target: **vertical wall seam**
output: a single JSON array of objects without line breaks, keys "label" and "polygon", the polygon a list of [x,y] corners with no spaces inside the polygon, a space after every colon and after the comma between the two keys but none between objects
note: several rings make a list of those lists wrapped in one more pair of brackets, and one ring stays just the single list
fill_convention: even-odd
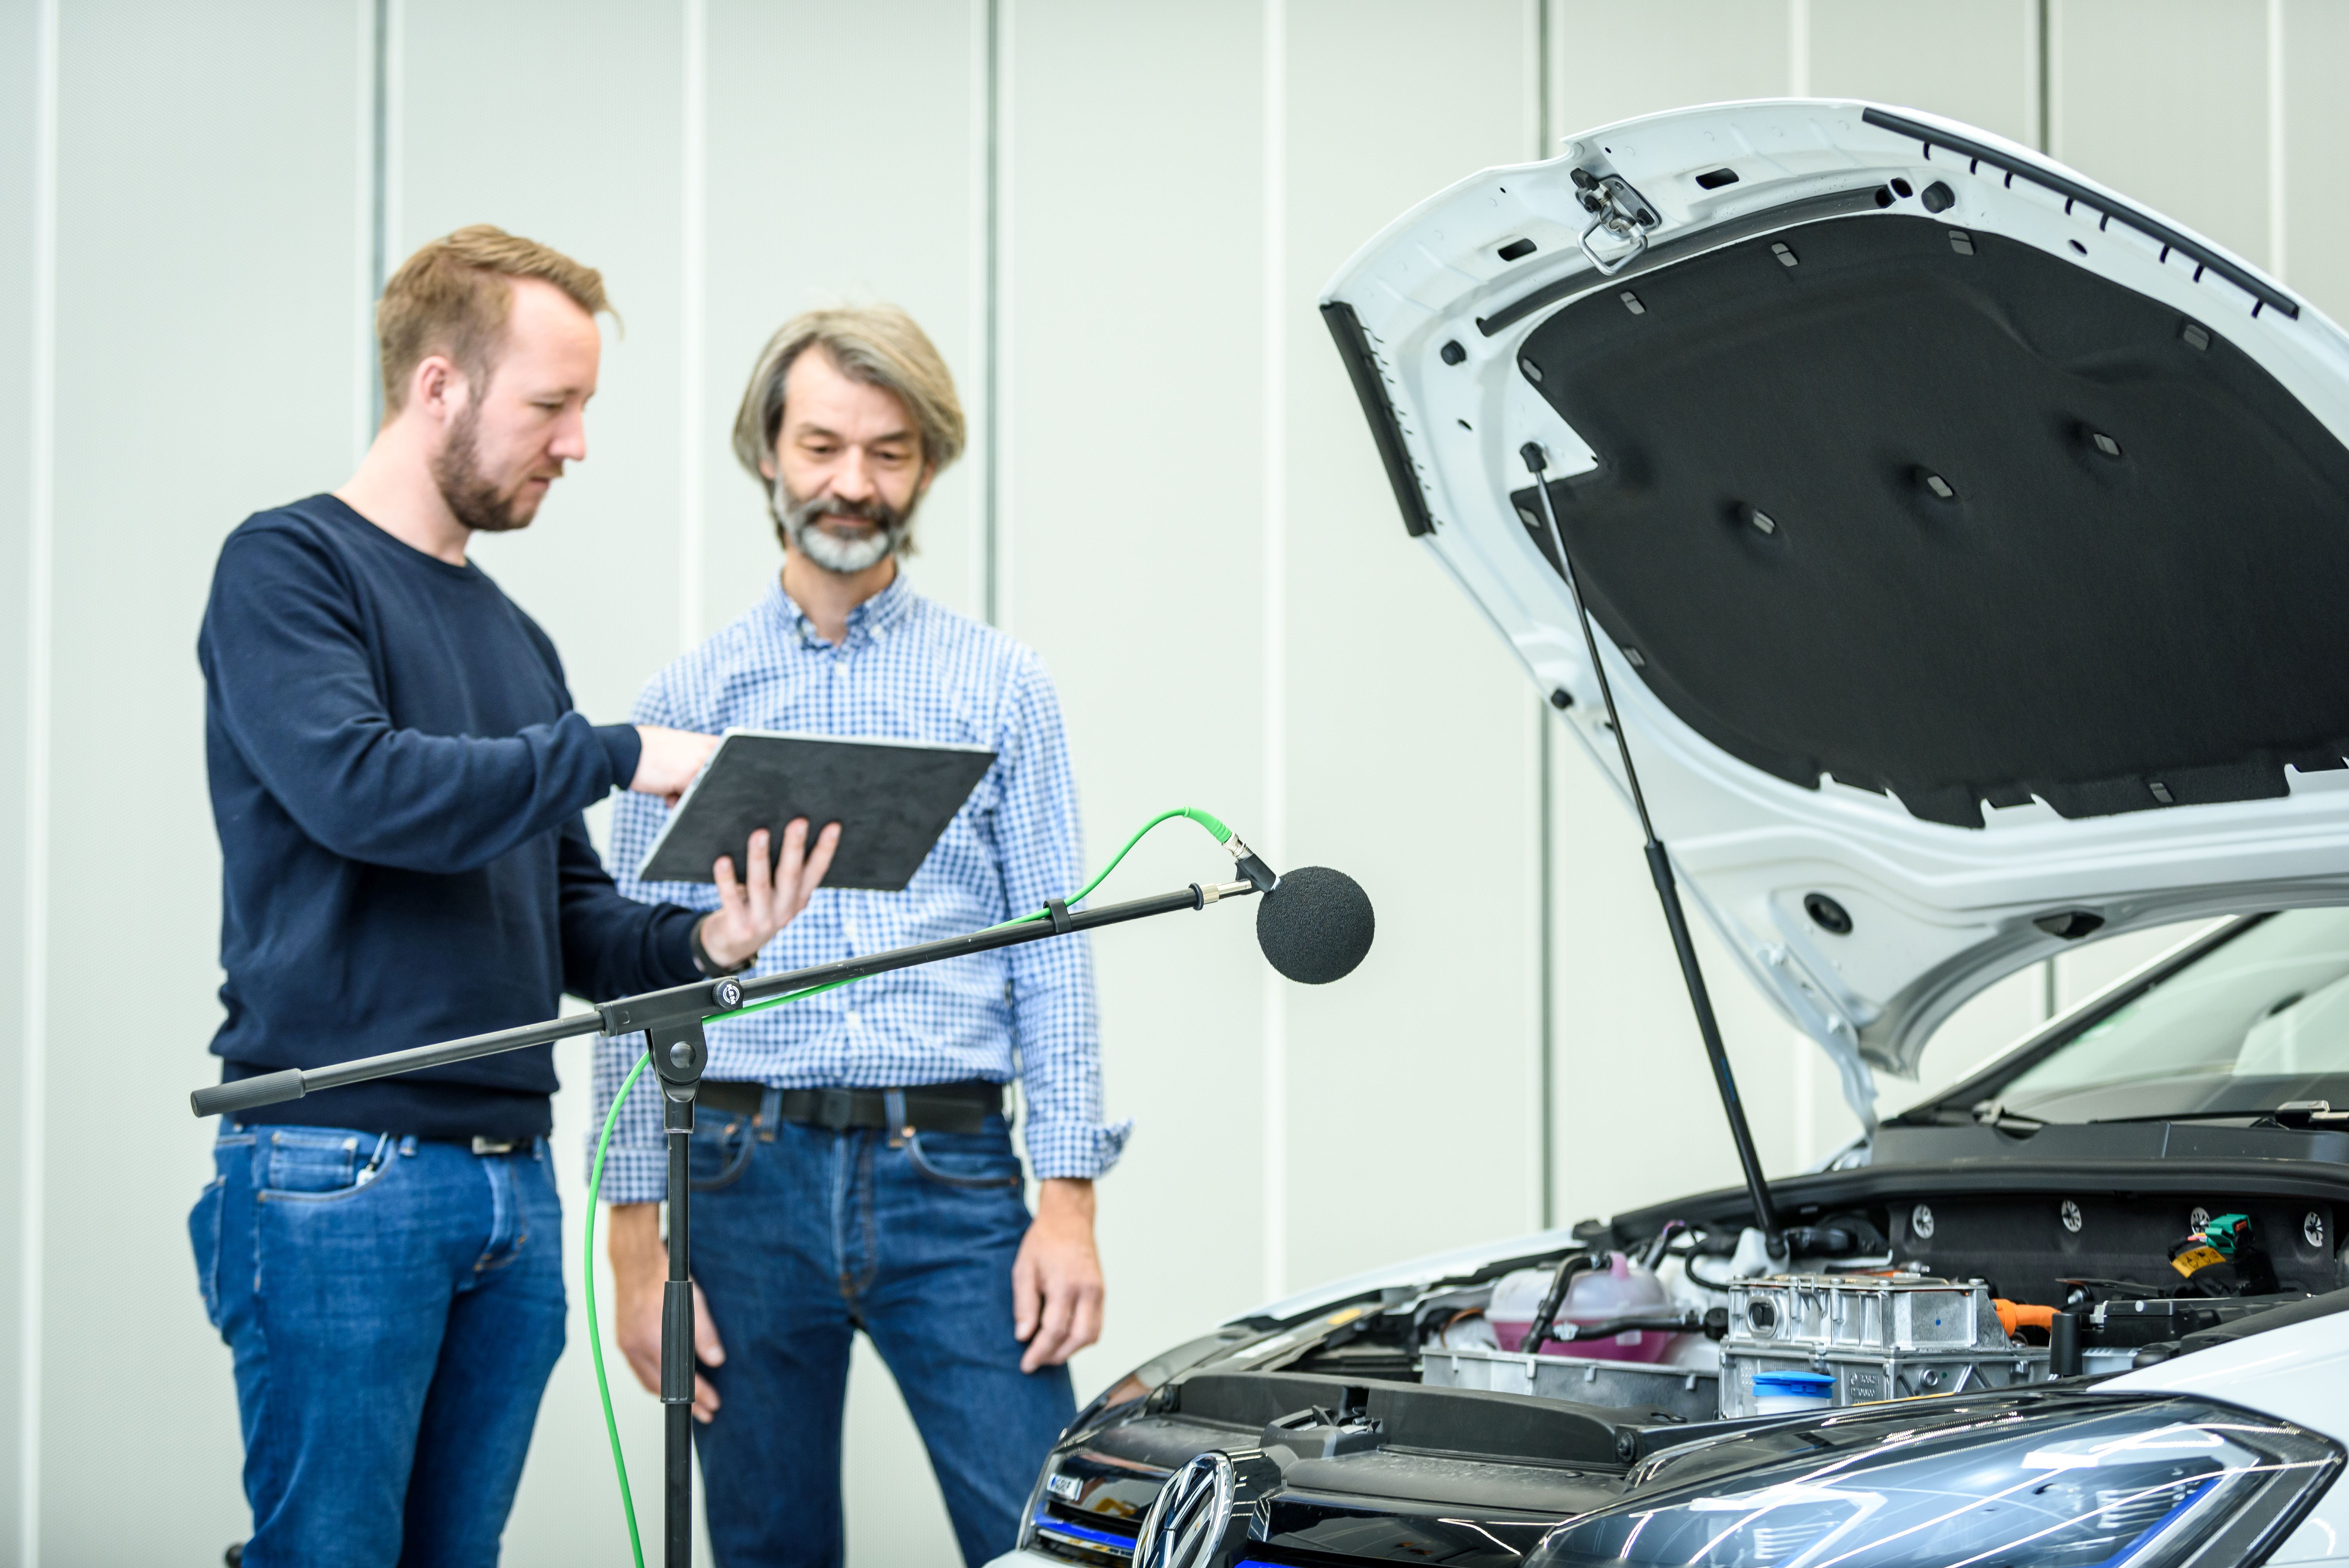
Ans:
[{"label": "vertical wall seam", "polygon": [[683,0],[683,46],[680,198],[679,448],[678,649],[689,652],[702,634],[706,591],[706,474],[701,445],[706,410],[707,265],[707,0]]},{"label": "vertical wall seam", "polygon": [[968,368],[967,471],[970,476],[969,541],[964,562],[963,602],[979,619],[991,621],[988,556],[993,475],[992,448],[995,419],[991,363],[993,150],[992,60],[993,0],[968,0],[966,67],[967,105],[967,311],[964,362]]},{"label": "vertical wall seam", "polygon": [[[1261,574],[1264,688],[1263,726],[1265,799],[1264,847],[1276,864],[1287,863],[1286,816],[1288,723],[1286,637],[1288,377],[1286,293],[1286,0],[1265,0],[1263,15],[1262,311],[1264,432],[1263,557]],[[1288,1038],[1285,984],[1268,969],[1263,970],[1264,1243],[1265,1294],[1269,1300],[1286,1294],[1288,1238]]]},{"label": "vertical wall seam", "polygon": [[1003,373],[1000,359],[1003,272],[1003,30],[1002,0],[979,0],[983,28],[982,147],[981,326],[982,480],[978,499],[980,512],[979,567],[981,615],[990,624],[1002,625],[1000,542]]},{"label": "vertical wall seam", "polygon": [[2026,0],[2023,9],[2024,112],[2026,122],[2026,142],[2044,153],[2048,150],[2046,91],[2046,67],[2047,0]]},{"label": "vertical wall seam", "polygon": [[[1557,1015],[1554,711],[1544,696],[1536,695],[1537,937],[1538,947],[1536,980],[1536,1079],[1537,1223],[1544,1231],[1556,1225],[1556,1093]],[[1552,77],[1550,0],[1533,0],[1535,65],[1534,158],[1537,160],[1550,156],[1554,134],[1551,119]]]},{"label": "vertical wall seam", "polygon": [[2057,160],[2064,156],[2061,84],[2062,77],[2061,53],[2064,32],[2059,10],[2061,0],[2036,0],[2038,34],[2038,90],[2041,127],[2040,150]]},{"label": "vertical wall seam", "polygon": [[364,459],[380,415],[379,375],[376,374],[372,312],[380,264],[381,89],[385,0],[354,0],[356,50],[354,180],[354,349],[357,376],[354,388],[354,465]]},{"label": "vertical wall seam", "polygon": [[22,1051],[19,1377],[19,1564],[35,1568],[40,1558],[42,1364],[46,1190],[46,1119],[51,729],[51,649],[53,612],[60,41],[58,0],[39,0],[37,18],[28,485],[29,496],[26,632],[27,639]]},{"label": "vertical wall seam", "polygon": [[362,457],[381,423],[384,408],[378,346],[372,310],[388,277],[391,237],[390,223],[393,91],[394,9],[398,0],[367,0],[369,46],[368,52],[367,178],[367,224],[366,298],[362,313],[367,421],[361,446]]},{"label": "vertical wall seam", "polygon": [[378,175],[380,211],[378,222],[381,256],[377,275],[378,289],[391,269],[391,258],[398,253],[405,224],[401,196],[403,179],[405,22],[405,0],[383,0],[383,21],[381,120],[378,143],[382,165]]},{"label": "vertical wall seam", "polygon": [[2268,257],[2266,270],[2280,282],[2285,280],[2287,253],[2285,19],[2283,0],[2268,0],[2266,13]]}]

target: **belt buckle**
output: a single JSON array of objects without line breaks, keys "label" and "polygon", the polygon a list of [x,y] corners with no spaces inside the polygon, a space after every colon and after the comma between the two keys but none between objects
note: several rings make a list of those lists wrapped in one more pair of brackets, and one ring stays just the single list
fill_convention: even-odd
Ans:
[{"label": "belt buckle", "polygon": [[471,1139],[471,1152],[477,1156],[500,1155],[511,1154],[517,1148],[517,1140],[497,1140],[477,1135]]},{"label": "belt buckle", "polygon": [[847,1088],[827,1088],[819,1090],[815,1121],[828,1130],[841,1131],[853,1125],[854,1109],[853,1091]]}]

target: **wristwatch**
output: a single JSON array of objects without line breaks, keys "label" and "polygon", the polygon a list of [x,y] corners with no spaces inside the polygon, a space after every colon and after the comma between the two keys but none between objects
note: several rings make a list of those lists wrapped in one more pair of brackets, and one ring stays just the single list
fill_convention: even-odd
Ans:
[{"label": "wristwatch", "polygon": [[739,974],[751,967],[756,960],[756,953],[733,965],[720,965],[709,952],[703,942],[702,928],[708,916],[695,922],[691,930],[690,945],[692,958],[697,967],[706,977],[714,978]]}]

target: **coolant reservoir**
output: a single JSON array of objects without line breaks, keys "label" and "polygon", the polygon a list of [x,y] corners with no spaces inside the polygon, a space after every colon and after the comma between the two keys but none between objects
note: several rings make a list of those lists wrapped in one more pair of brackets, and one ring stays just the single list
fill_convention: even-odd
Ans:
[{"label": "coolant reservoir", "polygon": [[[1578,1274],[1557,1315],[1557,1324],[1593,1325],[1625,1316],[1670,1314],[1674,1309],[1668,1292],[1652,1271],[1621,1253],[1612,1253],[1605,1267]],[[1523,1341],[1554,1274],[1548,1268],[1514,1271],[1496,1283],[1486,1313],[1497,1344],[1506,1351],[1527,1349]],[[1669,1331],[1634,1329],[1596,1339],[1547,1340],[1541,1348],[1545,1353],[1613,1361],[1656,1362],[1668,1359],[1680,1336]]]}]

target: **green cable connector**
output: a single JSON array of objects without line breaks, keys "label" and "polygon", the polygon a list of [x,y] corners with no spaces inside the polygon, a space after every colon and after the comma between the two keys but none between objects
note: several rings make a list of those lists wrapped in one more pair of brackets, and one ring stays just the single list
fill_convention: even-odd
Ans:
[{"label": "green cable connector", "polygon": [[[583,1278],[592,1355],[601,1404],[622,1498],[636,1568],[645,1567],[633,1500],[608,1387],[597,1317],[595,1285],[596,1219],[605,1156],[623,1104],[650,1059],[649,1052],[640,1057],[616,1092],[600,1135],[592,1168],[585,1225]],[[1093,892],[1150,830],[1168,820],[1182,817],[1195,821],[1226,847],[1236,841],[1231,830],[1212,814],[1197,808],[1180,808],[1159,813],[1133,833],[1102,870],[1065,903],[1072,907]],[[852,978],[816,985],[708,1017],[704,1025],[737,1018],[754,1012],[803,999],[854,983]],[[1049,912],[1040,910],[986,929],[995,930],[1045,919]]]}]

